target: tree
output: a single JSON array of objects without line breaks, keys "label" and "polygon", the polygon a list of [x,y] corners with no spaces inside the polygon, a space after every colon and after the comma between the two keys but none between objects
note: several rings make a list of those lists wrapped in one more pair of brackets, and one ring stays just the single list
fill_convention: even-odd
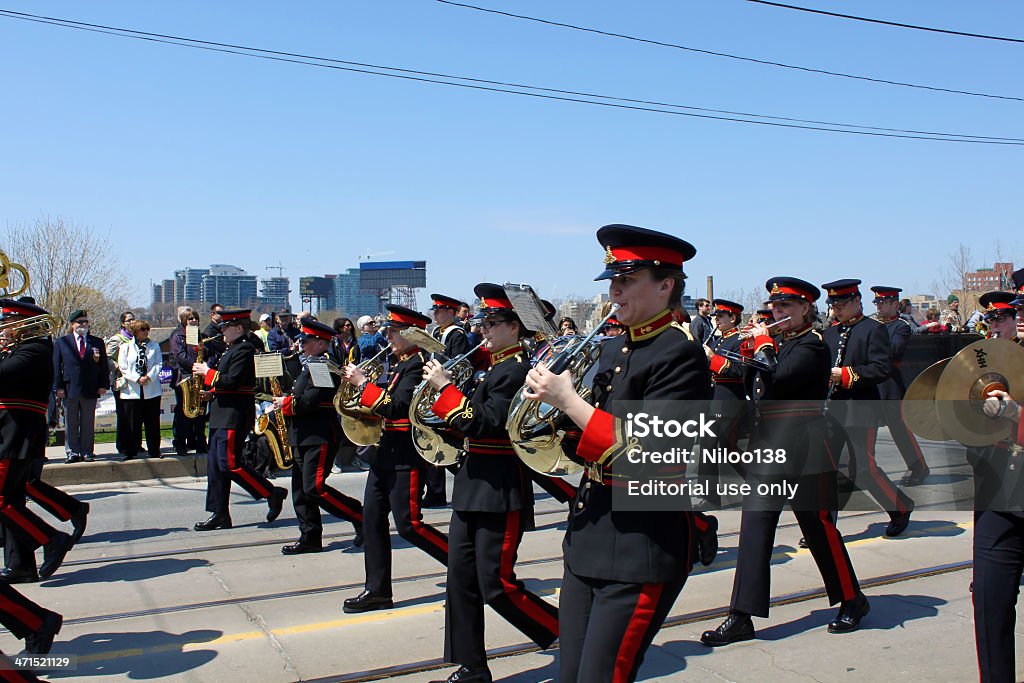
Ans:
[{"label": "tree", "polygon": [[107,293],[124,292],[127,286],[127,278],[121,263],[115,257],[109,237],[60,218],[43,217],[31,225],[7,225],[0,234],[0,246],[14,262],[22,264],[29,271],[30,285],[26,294],[33,296],[38,304],[55,316],[63,327],[72,311],[80,308],[89,311],[91,326],[96,335],[106,335],[116,330],[119,313],[129,308],[123,296]]},{"label": "tree", "polygon": [[961,243],[956,251],[949,255],[947,266],[939,274],[939,279],[932,281],[933,293],[940,299],[953,292],[966,292],[968,288],[967,283],[967,274],[975,271],[971,251],[969,247]]}]

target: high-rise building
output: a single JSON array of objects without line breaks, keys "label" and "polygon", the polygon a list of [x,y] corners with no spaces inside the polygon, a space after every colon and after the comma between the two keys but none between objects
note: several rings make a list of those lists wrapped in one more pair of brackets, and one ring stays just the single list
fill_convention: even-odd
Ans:
[{"label": "high-rise building", "polygon": [[176,270],[174,274],[176,280],[174,303],[178,304],[189,303],[195,303],[204,301],[202,294],[202,279],[210,273],[210,269],[204,269],[186,268],[182,270]]},{"label": "high-rise building", "polygon": [[356,316],[377,313],[381,306],[377,293],[360,290],[360,268],[349,268],[346,272],[335,275],[326,275],[333,280],[332,303],[333,308],[350,316]]},{"label": "high-rise building", "polygon": [[161,303],[168,304],[173,304],[178,303],[176,299],[176,280],[164,279],[161,286],[162,292],[162,296]]},{"label": "high-rise building", "polygon": [[153,305],[159,304],[163,302],[163,286],[160,284],[152,284],[152,297],[151,301]]},{"label": "high-rise building", "polygon": [[243,269],[227,264],[211,264],[210,270],[201,278],[201,293],[200,300],[208,304],[219,303],[226,308],[254,307],[259,302],[257,294],[257,276],[247,274]]},{"label": "high-rise building", "polygon": [[279,310],[287,307],[289,303],[290,287],[290,279],[285,277],[262,278],[261,285],[260,302],[261,306],[269,307],[275,310]]}]

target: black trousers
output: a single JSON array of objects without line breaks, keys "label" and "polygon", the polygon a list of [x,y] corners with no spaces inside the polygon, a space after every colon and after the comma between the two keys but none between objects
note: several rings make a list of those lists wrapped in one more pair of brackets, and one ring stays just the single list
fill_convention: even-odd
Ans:
[{"label": "black trousers", "polygon": [[558,637],[558,609],[526,589],[514,572],[517,552],[523,533],[521,521],[522,514],[519,510],[501,513],[453,511],[450,525],[445,620],[445,661],[475,667],[487,666],[484,638],[484,604],[489,605],[507,621],[542,648],[547,649]]},{"label": "black trousers", "polygon": [[524,469],[532,482],[536,484],[556,500],[562,503],[566,503],[575,499],[577,492],[577,488],[560,477],[544,475],[526,467]]},{"label": "black trousers", "polygon": [[206,510],[211,513],[229,516],[229,507],[230,485],[234,481],[256,499],[269,498],[274,487],[266,478],[243,465],[240,458],[248,431],[231,429],[215,429],[211,435],[209,446],[207,473],[208,480],[206,502]]},{"label": "black trousers", "polygon": [[687,576],[683,575],[670,582],[641,584],[615,582],[578,576],[566,568],[561,587],[559,613],[560,683],[627,683],[635,680],[645,654],[685,583]]},{"label": "black trousers", "polygon": [[[877,427],[846,426],[846,431],[853,449],[849,457],[849,476],[859,489],[871,495],[882,508],[891,514],[905,512],[913,509],[914,503],[912,499],[894,484],[877,464],[875,454]],[[842,448],[842,441],[833,439],[829,449],[838,458]]]},{"label": "black trousers", "polygon": [[428,464],[426,471],[426,491],[424,495],[424,503],[431,505],[441,505],[446,504],[447,500],[446,485],[447,469],[444,467]]},{"label": "black trousers", "polygon": [[8,584],[0,582],[0,621],[16,638],[23,639],[39,630],[44,620],[51,612],[18,593],[13,587]]},{"label": "black trousers", "polygon": [[422,521],[421,499],[426,462],[404,469],[374,465],[370,468],[366,482],[363,505],[364,545],[364,560],[366,575],[366,589],[380,596],[392,597],[392,564],[390,530],[387,513],[392,513],[399,536],[408,542],[427,553],[439,562],[446,565],[448,560],[448,539],[446,535]]},{"label": "black trousers", "polygon": [[[832,605],[854,598],[861,591],[842,536],[837,528],[831,511],[835,503],[835,472],[804,476],[797,480],[799,501],[794,507],[794,513],[823,580]],[[771,559],[776,531],[782,509],[787,503],[786,499],[764,496],[753,493],[746,495],[742,512],[737,560],[730,609],[755,616],[768,617],[770,597]],[[820,510],[810,510],[814,496],[820,497]]]},{"label": "black trousers", "polygon": [[33,459],[1,459],[0,464],[0,521],[3,525],[5,562],[8,567],[31,570],[35,568],[34,549],[51,542],[57,531],[47,524],[37,515],[26,508],[26,490],[29,477],[35,463]]},{"label": "black trousers", "polygon": [[327,485],[326,481],[331,471],[337,450],[335,444],[324,443],[320,445],[306,446],[291,446],[295,461],[291,469],[292,475],[291,483],[293,504],[299,524],[301,542],[313,545],[321,545],[323,528],[320,509],[356,525],[361,525],[363,520],[363,505],[358,501]]},{"label": "black trousers", "polygon": [[882,412],[883,418],[893,440],[905,462],[907,467],[912,473],[924,475],[929,469],[916,438],[903,421],[900,402],[895,400],[884,400],[882,404]]},{"label": "black trousers", "polygon": [[[125,400],[121,398],[120,391],[114,391],[115,405],[116,429],[116,451],[123,454],[127,453],[128,445],[130,441],[131,427],[130,421],[125,414]],[[135,445],[137,449],[140,442],[136,440]]]},{"label": "black trousers", "polygon": [[[72,496],[41,480],[43,461],[41,457],[34,459],[26,488],[26,495],[52,515],[62,521],[69,521],[73,515],[81,511],[83,504]],[[5,534],[4,542],[5,566],[14,571],[35,573],[37,569],[34,546],[21,540],[14,534]]]},{"label": "black trousers", "polygon": [[173,438],[172,444],[176,452],[194,449],[198,452],[203,452],[207,450],[207,443],[205,431],[206,417],[205,413],[195,418],[189,418],[184,413],[182,403],[182,393],[179,386],[175,385],[174,390],[176,402],[174,407],[172,428]]},{"label": "black trousers", "polygon": [[1016,680],[1014,638],[1016,603],[1024,565],[1024,517],[1014,514],[989,511],[975,512],[973,584],[973,600],[976,642],[981,683],[1011,683]]},{"label": "black trousers", "polygon": [[137,455],[137,445],[141,443],[143,428],[145,429],[146,449],[150,457],[159,457],[160,451],[160,396],[148,399],[123,399],[125,415],[130,424],[130,431],[125,455],[133,457]]}]

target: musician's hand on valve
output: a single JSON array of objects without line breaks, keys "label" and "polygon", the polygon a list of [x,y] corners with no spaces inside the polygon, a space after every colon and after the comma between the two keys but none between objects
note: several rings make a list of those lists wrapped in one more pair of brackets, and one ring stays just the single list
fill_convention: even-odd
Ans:
[{"label": "musician's hand on valve", "polygon": [[423,371],[423,379],[429,383],[435,389],[441,389],[452,381],[452,376],[450,372],[446,371],[438,360],[432,359],[425,364]]},{"label": "musician's hand on valve", "polygon": [[273,404],[275,410],[279,410],[283,409],[284,402],[286,397],[284,396],[273,397]]},{"label": "musician's hand on valve", "polygon": [[1007,392],[997,389],[989,392],[983,406],[983,410],[986,415],[992,418],[1006,417],[1015,422],[1019,422],[1021,415],[1021,406],[1014,401]]},{"label": "musician's hand on valve", "polygon": [[525,383],[524,396],[529,399],[537,400],[564,411],[574,399],[579,399],[572,382],[571,374],[568,370],[556,375],[549,370],[545,364],[541,363],[531,369],[527,376]]},{"label": "musician's hand on valve", "polygon": [[842,379],[842,367],[835,367],[831,369],[831,376],[830,378],[832,382],[837,384],[841,383]]},{"label": "musician's hand on valve", "polygon": [[360,386],[366,379],[365,371],[353,364],[348,364],[344,370],[344,380],[355,386]]}]

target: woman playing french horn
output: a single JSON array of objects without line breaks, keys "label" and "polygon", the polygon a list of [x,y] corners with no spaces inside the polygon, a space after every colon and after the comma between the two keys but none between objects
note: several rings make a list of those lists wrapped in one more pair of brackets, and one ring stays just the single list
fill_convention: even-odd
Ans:
[{"label": "woman playing french horn", "polygon": [[483,636],[485,602],[542,648],[548,648],[558,636],[557,609],[523,587],[514,572],[515,555],[524,530],[533,529],[533,500],[531,483],[520,460],[515,455],[504,426],[512,399],[521,390],[530,365],[521,340],[527,333],[501,286],[482,282],[473,291],[483,302],[483,345],[490,353],[490,363],[484,377],[469,399],[452,382],[451,374],[435,359],[424,366],[423,378],[440,393],[431,410],[466,438],[466,456],[456,476],[453,491],[446,598],[445,660],[461,666],[448,680],[463,682],[491,682]]}]

